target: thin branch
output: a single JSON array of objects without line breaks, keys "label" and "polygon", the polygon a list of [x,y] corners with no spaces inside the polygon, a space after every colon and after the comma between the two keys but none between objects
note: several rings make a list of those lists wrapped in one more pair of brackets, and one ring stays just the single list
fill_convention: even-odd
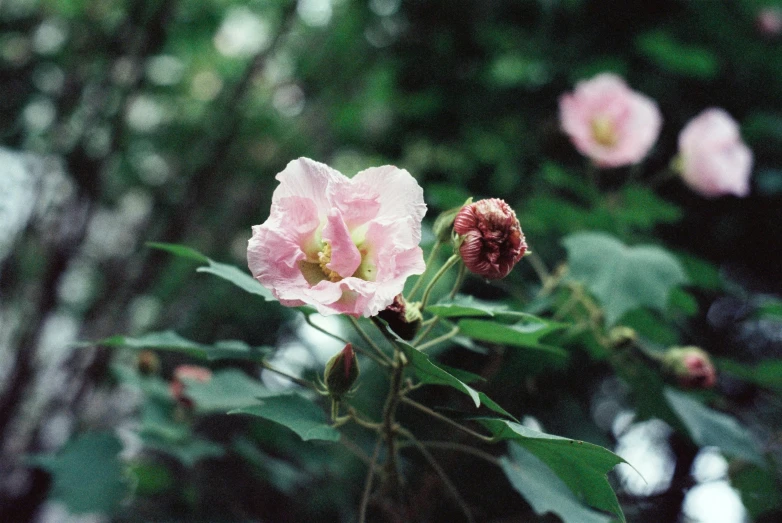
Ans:
[{"label": "thin branch", "polygon": [[441,240],[437,240],[433,246],[431,251],[426,261],[425,268],[424,272],[419,276],[415,283],[413,287],[408,294],[407,301],[410,301],[414,299],[415,295],[420,288],[424,281],[426,274],[433,263],[436,256],[442,244]]},{"label": "thin branch", "polygon": [[314,383],[289,374],[274,367],[270,364],[264,360],[260,362],[263,368],[275,373],[286,378],[291,381],[303,387],[308,388],[312,390],[318,390]]},{"label": "thin branch", "polygon": [[424,291],[421,303],[421,310],[424,310],[427,304],[432,291],[437,282],[450,268],[461,260],[459,254],[455,254],[450,257],[430,281]]},{"label": "thin branch", "polygon": [[420,443],[410,431],[400,427],[398,431],[416,446],[417,448],[432,467],[451,495],[456,501],[469,523],[474,523],[474,519],[468,506],[449,477],[425,446]]},{"label": "thin branch", "polygon": [[373,478],[376,473],[375,468],[378,459],[379,453],[383,439],[384,438],[379,434],[369,465],[369,469],[366,478],[363,492],[359,508],[359,514],[358,523],[365,523],[366,519],[366,512],[372,487]]},{"label": "thin branch", "polygon": [[423,351],[429,348],[442,342],[452,338],[458,334],[459,330],[458,325],[454,325],[452,329],[448,332],[440,336],[418,346],[415,347],[419,350]]},{"label": "thin branch", "polygon": [[400,400],[405,403],[417,409],[466,433],[478,439],[487,443],[494,443],[495,441],[493,437],[484,435],[474,431],[427,407],[407,397],[401,397]]},{"label": "thin branch", "polygon": [[[317,325],[311,320],[310,315],[304,314],[305,320],[309,326],[326,335],[343,343],[348,344],[348,340],[330,332],[323,328]],[[388,367],[390,362],[388,359],[382,360],[377,357],[373,354],[358,346],[352,345],[355,351],[371,359],[381,366]]]},{"label": "thin branch", "polygon": [[392,364],[392,361],[382,350],[369,336],[360,325],[356,319],[352,317],[348,316],[348,318],[356,331],[359,335],[377,354],[385,363],[385,366]]},{"label": "thin branch", "polygon": [[428,448],[444,450],[450,450],[473,455],[499,467],[501,466],[501,462],[494,456],[486,452],[467,445],[453,442],[437,441],[421,441],[420,444]]}]

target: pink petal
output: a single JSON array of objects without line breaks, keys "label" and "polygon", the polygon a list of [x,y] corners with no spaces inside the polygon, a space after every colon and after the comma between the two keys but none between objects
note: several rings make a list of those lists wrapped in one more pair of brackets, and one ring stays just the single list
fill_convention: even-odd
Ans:
[{"label": "pink petal", "polygon": [[336,272],[343,278],[352,276],[361,262],[361,254],[351,238],[350,232],[343,220],[341,214],[338,209],[334,209],[328,214],[327,223],[322,232],[322,237],[324,241],[329,241],[331,246],[331,261],[325,266],[329,269]]},{"label": "pink petal", "polygon": [[324,164],[303,157],[288,163],[285,169],[275,177],[281,183],[274,192],[272,202],[272,209],[277,205],[280,199],[292,196],[300,197],[314,202],[319,215],[325,217],[331,207],[327,197],[330,185],[343,183],[346,179],[337,171]]}]

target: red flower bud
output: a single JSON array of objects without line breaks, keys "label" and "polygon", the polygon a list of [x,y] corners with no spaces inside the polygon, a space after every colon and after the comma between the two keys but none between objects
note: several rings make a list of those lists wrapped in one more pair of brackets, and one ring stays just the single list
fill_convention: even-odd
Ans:
[{"label": "red flower bud", "polygon": [[378,316],[389,324],[389,328],[401,338],[408,341],[413,339],[421,326],[422,320],[422,316],[418,304],[414,305],[406,301],[401,294],[396,296],[393,303],[379,313]]},{"label": "red flower bud", "polygon": [[349,391],[359,375],[359,370],[358,361],[351,343],[347,343],[343,350],[336,354],[327,362],[324,374],[324,381],[329,395],[336,399],[338,399]]},{"label": "red flower bud", "polygon": [[514,211],[501,199],[492,198],[483,200],[464,206],[457,215],[454,221],[454,231],[460,236],[461,242],[459,252],[466,266],[471,272],[489,279],[499,279],[506,276],[527,251],[527,245]]},{"label": "red flower bud", "polygon": [[675,347],[668,349],[663,359],[664,366],[676,379],[680,386],[687,388],[712,388],[716,383],[716,370],[708,354],[700,348],[693,346]]}]

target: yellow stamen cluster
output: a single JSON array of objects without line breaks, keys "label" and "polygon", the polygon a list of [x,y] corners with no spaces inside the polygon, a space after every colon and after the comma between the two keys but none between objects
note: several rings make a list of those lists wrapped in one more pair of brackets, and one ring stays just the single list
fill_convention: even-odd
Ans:
[{"label": "yellow stamen cluster", "polygon": [[614,125],[610,118],[604,116],[600,116],[593,119],[591,123],[592,133],[594,138],[597,143],[606,147],[614,146],[617,143],[618,139]]},{"label": "yellow stamen cluster", "polygon": [[343,279],[337,272],[332,270],[327,267],[331,260],[331,244],[324,241],[322,250],[317,254],[320,267],[324,274],[330,281],[335,282],[339,281]]}]

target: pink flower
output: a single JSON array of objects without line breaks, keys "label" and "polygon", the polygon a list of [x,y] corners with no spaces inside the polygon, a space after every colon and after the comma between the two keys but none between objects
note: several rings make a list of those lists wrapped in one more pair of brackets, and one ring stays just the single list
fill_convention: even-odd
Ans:
[{"label": "pink flower", "polygon": [[759,11],[756,17],[756,25],[759,31],[766,36],[771,37],[779,36],[782,31],[782,10],[775,7],[766,7]]},{"label": "pink flower", "polygon": [[574,93],[561,96],[559,101],[560,121],[563,131],[568,134],[577,150],[589,158],[599,167],[618,167],[638,163],[644,158],[657,140],[662,122],[660,111],[653,100],[630,89],[620,76],[604,72],[590,80],[578,82]]},{"label": "pink flower", "polygon": [[453,229],[462,239],[459,251],[465,265],[471,272],[489,279],[499,279],[506,276],[527,251],[527,245],[514,211],[503,200],[494,198],[479,201],[462,207],[455,219]]},{"label": "pink flower", "polygon": [[704,111],[688,123],[681,132],[678,139],[679,149],[679,157],[676,163],[684,181],[695,191],[706,197],[713,197],[729,194],[744,197],[750,192],[749,181],[753,160],[752,152],[741,140],[738,124],[723,109],[711,108]]},{"label": "pink flower", "polygon": [[248,263],[253,276],[286,306],[312,305],[323,315],[341,314],[370,317],[385,309],[402,290],[407,276],[424,272],[423,252],[418,245],[421,238],[421,222],[426,210],[421,187],[407,171],[393,166],[369,168],[349,179],[330,167],[306,158],[291,161],[276,178],[281,183],[274,191],[270,216],[262,225],[255,226],[248,247]]}]

